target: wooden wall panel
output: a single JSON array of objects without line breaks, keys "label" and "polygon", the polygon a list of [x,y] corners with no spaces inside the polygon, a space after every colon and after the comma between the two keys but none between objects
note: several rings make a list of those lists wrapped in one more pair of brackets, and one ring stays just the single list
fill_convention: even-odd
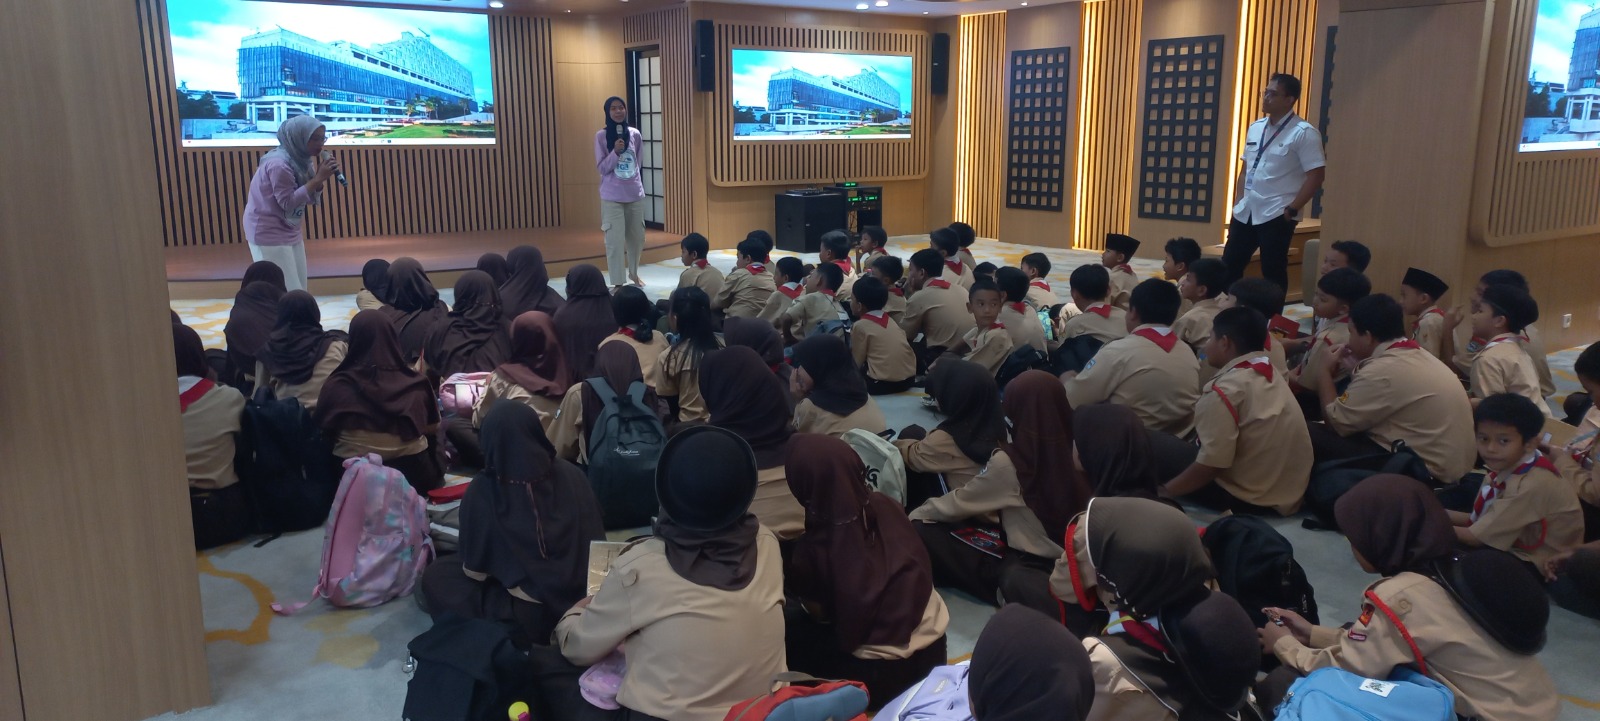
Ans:
[{"label": "wooden wall panel", "polygon": [[1138,71],[1142,56],[1140,44],[1143,0],[1087,0],[1083,5],[1079,115],[1074,248],[1102,250],[1106,233],[1127,232],[1133,207],[1135,153],[1138,143]]},{"label": "wooden wall panel", "polygon": [[995,237],[999,234],[1000,212],[1004,196],[1007,129],[1007,94],[1006,12],[960,16],[957,41],[960,46],[956,78],[962,91],[958,100],[955,172],[955,218],[973,226],[979,237]]},{"label": "wooden wall panel", "polygon": [[5,580],[3,557],[3,542],[0,542],[0,719],[23,719],[23,711],[20,682],[13,635],[11,629],[13,622],[10,611]]},{"label": "wooden wall panel", "polygon": [[1294,112],[1316,125],[1317,95],[1312,92],[1315,48],[1319,41],[1319,0],[1241,0],[1235,71],[1233,124],[1229,162],[1218,167],[1229,169],[1226,178],[1226,198],[1233,199],[1238,179],[1237,168],[1249,126],[1262,115],[1260,108],[1261,94],[1270,76],[1276,73],[1290,73],[1302,81],[1302,92]]},{"label": "wooden wall panel", "polygon": [[[307,214],[305,225],[308,239],[472,231],[553,226],[562,222],[556,163],[557,152],[551,26],[549,19],[523,16],[489,16],[498,136],[494,146],[332,147],[347,170],[349,188],[333,187],[324,194],[324,206]],[[165,0],[136,0],[155,159],[155,183],[164,246],[184,246],[244,243],[241,218],[250,179],[265,148],[182,148],[181,144]]]},{"label": "wooden wall panel", "polygon": [[1008,242],[1057,247],[1072,247],[1075,210],[1077,136],[1079,91],[1083,61],[1080,46],[1082,3],[1065,3],[1007,11],[1007,51],[1067,46],[1070,50],[1065,126],[1066,138],[1061,212],[1057,212],[1001,207],[1000,238]]},{"label": "wooden wall panel", "polygon": [[656,45],[661,49],[662,85],[664,113],[663,137],[666,216],[665,231],[676,234],[687,234],[695,229],[692,159],[694,145],[692,25],[686,5],[626,17],[623,21],[623,42],[628,48]]}]

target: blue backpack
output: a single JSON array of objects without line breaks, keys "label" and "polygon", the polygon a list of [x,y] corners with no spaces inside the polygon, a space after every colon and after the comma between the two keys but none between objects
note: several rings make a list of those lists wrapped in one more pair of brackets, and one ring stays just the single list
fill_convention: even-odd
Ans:
[{"label": "blue backpack", "polygon": [[1397,667],[1387,680],[1368,679],[1338,668],[1329,667],[1316,670],[1295,682],[1276,711],[1277,721],[1455,721],[1454,698],[1451,690],[1436,681],[1408,667]]}]

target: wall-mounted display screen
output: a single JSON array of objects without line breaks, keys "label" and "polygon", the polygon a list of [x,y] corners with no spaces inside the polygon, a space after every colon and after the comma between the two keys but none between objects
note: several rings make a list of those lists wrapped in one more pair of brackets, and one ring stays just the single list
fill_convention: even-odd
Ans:
[{"label": "wall-mounted display screen", "polygon": [[1600,10],[1589,0],[1540,0],[1530,55],[1530,65],[1524,119],[1520,130],[1519,149],[1523,151],[1544,151],[1600,148]]},{"label": "wall-mounted display screen", "polygon": [[168,0],[168,15],[183,146],[275,146],[278,124],[296,115],[313,114],[326,126],[329,145],[440,144],[493,144],[495,132],[488,19],[481,14],[235,0]]},{"label": "wall-mounted display screen", "polygon": [[913,134],[913,60],[912,56],[732,49],[731,66],[735,140],[796,140],[849,138],[872,139],[907,139]]}]

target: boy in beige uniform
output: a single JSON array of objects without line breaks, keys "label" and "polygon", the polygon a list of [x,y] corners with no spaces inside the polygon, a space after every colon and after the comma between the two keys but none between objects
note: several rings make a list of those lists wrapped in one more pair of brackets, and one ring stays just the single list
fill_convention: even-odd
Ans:
[{"label": "boy in beige uniform", "polygon": [[1445,345],[1449,342],[1444,313],[1438,306],[1440,299],[1448,290],[1448,285],[1435,275],[1411,266],[1404,275],[1400,291],[1399,300],[1405,313],[1415,319],[1411,328],[1410,338],[1435,357],[1445,359]]},{"label": "boy in beige uniform", "polygon": [[909,282],[914,291],[908,300],[907,307],[901,326],[919,358],[919,373],[925,372],[927,367],[944,351],[955,347],[965,333],[975,327],[976,323],[967,307],[967,296],[965,291],[953,288],[941,275],[945,268],[944,261],[937,251],[924,249],[912,255]]},{"label": "boy in beige uniform", "polygon": [[736,268],[725,277],[722,288],[712,299],[712,308],[723,310],[726,316],[752,318],[759,317],[776,285],[766,265],[765,245],[756,239],[748,238],[737,245],[738,260]]},{"label": "boy in beige uniform", "polygon": [[1312,468],[1312,447],[1304,417],[1282,374],[1274,368],[1265,352],[1266,319],[1251,308],[1231,308],[1217,313],[1204,350],[1209,364],[1220,371],[1202,392],[1195,410],[1195,429],[1201,445],[1194,464],[1162,487],[1169,496],[1190,496],[1200,503],[1224,510],[1251,511],[1268,508],[1284,516],[1298,512]]},{"label": "boy in beige uniform", "polygon": [[806,293],[794,302],[779,318],[780,325],[786,325],[793,340],[803,339],[817,329],[819,322],[841,320],[847,316],[836,298],[838,283],[842,282],[842,271],[837,265],[826,263],[817,266],[806,280]]},{"label": "boy in beige uniform", "polygon": [[1131,335],[1103,346],[1081,373],[1063,375],[1071,405],[1076,408],[1107,400],[1130,407],[1148,428],[1180,437],[1186,436],[1192,428],[1194,407],[1198,399],[1201,367],[1192,350],[1180,341],[1170,327],[1180,303],[1177,288],[1164,280],[1150,279],[1137,286],[1130,298],[1130,310],[1126,316]]},{"label": "boy in beige uniform", "polygon": [[857,281],[853,289],[854,312],[858,318],[851,331],[849,343],[855,363],[865,374],[869,393],[873,395],[893,394],[909,389],[916,374],[916,356],[898,325],[891,328],[892,322],[884,308],[889,295],[888,290],[877,277],[867,276]]},{"label": "boy in beige uniform", "polygon": [[941,228],[930,232],[930,249],[937,251],[943,260],[945,267],[942,277],[947,281],[964,292],[969,289],[976,278],[974,268],[964,264],[959,256],[961,250],[957,233],[949,228]]},{"label": "boy in beige uniform", "polygon": [[1554,416],[1541,394],[1536,370],[1531,359],[1518,341],[1518,334],[1537,314],[1537,305],[1525,292],[1511,285],[1494,285],[1485,289],[1479,301],[1473,303],[1472,324],[1474,336],[1491,338],[1474,359],[1469,374],[1471,391],[1475,404],[1490,396],[1500,393],[1513,393],[1529,399],[1548,417]]},{"label": "boy in beige uniform", "polygon": [[855,280],[859,277],[850,258],[851,239],[848,233],[842,230],[835,230],[824,234],[820,240],[819,265],[832,264],[839,268],[842,274],[841,284],[835,294],[841,306],[847,310],[850,306],[851,288]]},{"label": "boy in beige uniform", "polygon": [[1191,302],[1191,306],[1173,325],[1173,330],[1200,355],[1210,337],[1212,321],[1221,310],[1219,299],[1228,284],[1228,268],[1222,260],[1215,258],[1202,258],[1192,262],[1178,285],[1181,297]]},{"label": "boy in beige uniform", "polygon": [[1101,263],[1110,273],[1110,291],[1106,299],[1113,305],[1126,310],[1129,306],[1129,297],[1133,288],[1139,284],[1139,277],[1129,264],[1134,257],[1140,245],[1140,241],[1126,235],[1112,233],[1107,235],[1105,243],[1106,249],[1102,255]]},{"label": "boy in beige uniform", "polygon": [[1545,419],[1527,398],[1505,392],[1481,401],[1475,412],[1478,453],[1491,473],[1485,478],[1471,512],[1449,511],[1459,543],[1471,547],[1490,546],[1510,553],[1533,565],[1535,574],[1541,576],[1546,560],[1583,544],[1584,530],[1583,513],[1573,486],[1561,476],[1556,466],[1537,448]]},{"label": "boy in beige uniform", "polygon": [[907,297],[901,281],[904,275],[904,265],[899,258],[885,255],[878,255],[863,273],[863,277],[875,277],[888,288],[889,297],[884,309],[892,321],[898,325],[902,324],[907,307]]},{"label": "boy in beige uniform", "polygon": [[986,368],[992,374],[997,372],[1013,350],[1012,341],[1006,326],[997,320],[1000,311],[1002,295],[991,281],[980,279],[975,282],[969,293],[969,309],[975,319],[975,326],[963,336],[960,351],[965,353],[963,358]]},{"label": "boy in beige uniform", "polygon": [[858,276],[864,276],[878,258],[888,257],[885,249],[887,241],[887,235],[885,229],[880,226],[863,226],[853,250],[856,256],[855,261],[855,271]]},{"label": "boy in beige uniform", "polygon": [[[1319,278],[1312,306],[1315,316],[1326,320],[1322,328],[1312,337],[1298,368],[1290,372],[1290,381],[1309,391],[1314,390],[1316,380],[1324,370],[1320,364],[1328,357],[1319,351],[1326,348],[1341,348],[1350,339],[1349,312],[1354,303],[1369,295],[1371,289],[1370,282],[1365,276],[1350,268],[1338,268]],[[1332,370],[1336,381],[1343,381],[1349,373],[1337,364]]]},{"label": "boy in beige uniform", "polygon": [[1056,305],[1060,305],[1061,301],[1046,279],[1052,267],[1049,257],[1042,253],[1029,253],[1020,260],[1020,267],[1027,277],[1029,284],[1025,302],[1035,310],[1048,310]]},{"label": "boy in beige uniform", "polygon": [[793,302],[805,293],[804,283],[807,274],[801,261],[794,257],[784,257],[775,262],[775,290],[769,297],[758,318],[773,324],[782,334],[788,330],[781,318]]},{"label": "boy in beige uniform", "polygon": [[1129,333],[1125,310],[1111,305],[1105,297],[1109,293],[1110,275],[1102,265],[1082,265],[1071,273],[1069,291],[1074,304],[1081,312],[1062,322],[1060,338],[1067,339],[1088,334],[1106,344],[1124,337]]},{"label": "boy in beige uniform", "polygon": [[681,260],[685,267],[680,276],[678,283],[679,288],[694,286],[701,288],[711,298],[716,298],[721,289],[724,279],[723,272],[708,263],[709,241],[700,233],[690,233],[680,241]]},{"label": "boy in beige uniform", "polygon": [[[1445,314],[1444,326],[1455,342],[1445,344],[1446,360],[1463,378],[1468,378],[1473,360],[1491,339],[1473,334],[1470,322],[1464,323],[1470,316],[1470,304],[1457,307]],[[1537,328],[1531,321],[1521,332],[1519,341],[1532,360],[1539,380],[1540,396],[1547,397],[1555,394],[1556,388],[1548,363],[1547,351]],[[1470,302],[1477,303],[1488,286],[1506,284],[1515,286],[1531,294],[1527,281],[1521,273],[1508,269],[1492,270],[1483,275],[1474,289]]]},{"label": "boy in beige uniform", "polygon": [[1275,283],[1258,277],[1247,277],[1235,281],[1224,295],[1219,297],[1219,308],[1244,307],[1254,309],[1267,319],[1268,334],[1265,343],[1265,350],[1277,372],[1287,375],[1288,368],[1284,343],[1273,333],[1273,321],[1281,318],[1285,295],[1284,290]]},{"label": "boy in beige uniform", "polygon": [[1010,337],[1013,350],[1028,346],[1040,351],[1048,351],[1044,328],[1036,311],[1025,302],[1029,286],[1026,274],[1019,268],[1005,267],[997,270],[995,282],[1003,296],[1003,303],[996,321],[1002,324]]}]

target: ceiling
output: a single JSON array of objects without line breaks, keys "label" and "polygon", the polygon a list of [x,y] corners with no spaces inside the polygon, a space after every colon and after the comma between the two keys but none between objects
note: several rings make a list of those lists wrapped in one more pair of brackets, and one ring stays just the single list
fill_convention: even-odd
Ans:
[{"label": "ceiling", "polygon": [[[841,11],[901,15],[952,16],[1066,3],[1073,0],[889,0],[886,7],[873,6],[878,0],[715,0],[726,4],[781,7],[811,10]],[[588,14],[626,12],[682,4],[685,0],[503,0],[506,12],[546,14],[569,12]],[[490,0],[377,0],[350,4],[378,4],[394,6],[444,8],[459,10],[488,10]],[[864,1],[870,8],[864,11],[857,10],[857,5]]]}]

